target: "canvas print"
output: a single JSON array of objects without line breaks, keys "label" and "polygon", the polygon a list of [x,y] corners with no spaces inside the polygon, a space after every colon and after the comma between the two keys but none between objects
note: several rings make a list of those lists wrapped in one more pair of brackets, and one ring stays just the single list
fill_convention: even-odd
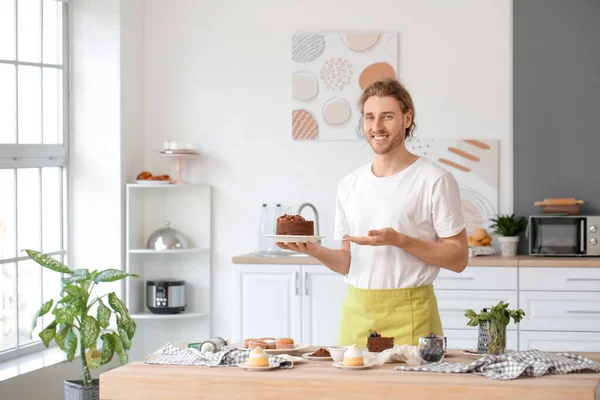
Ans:
[{"label": "canvas print", "polygon": [[292,38],[292,94],[293,98],[292,125],[292,139],[297,140],[365,140],[357,105],[359,97],[365,87],[376,80],[385,77],[398,77],[398,33],[295,33]]},{"label": "canvas print", "polygon": [[406,146],[410,152],[428,159],[451,172],[460,186],[463,214],[466,220],[468,235],[476,228],[489,229],[491,219],[498,213],[499,179],[499,140],[470,140],[410,137],[407,141]]}]

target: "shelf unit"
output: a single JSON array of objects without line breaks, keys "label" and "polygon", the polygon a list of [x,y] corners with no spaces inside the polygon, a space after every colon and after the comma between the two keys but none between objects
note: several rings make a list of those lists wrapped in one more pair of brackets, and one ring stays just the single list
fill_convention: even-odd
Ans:
[{"label": "shelf unit", "polygon": [[[127,273],[139,274],[140,278],[125,279],[125,303],[132,317],[140,324],[144,324],[144,329],[139,329],[133,343],[140,356],[156,350],[168,342],[174,343],[184,341],[200,341],[211,337],[211,284],[212,186],[199,184],[158,185],[126,184],[126,236],[125,261]],[[178,314],[152,314],[146,306],[146,280],[186,280],[186,310]],[[158,251],[145,248],[147,240],[153,232],[165,226],[165,221],[169,221],[170,227],[187,236],[191,247],[187,249]]]}]

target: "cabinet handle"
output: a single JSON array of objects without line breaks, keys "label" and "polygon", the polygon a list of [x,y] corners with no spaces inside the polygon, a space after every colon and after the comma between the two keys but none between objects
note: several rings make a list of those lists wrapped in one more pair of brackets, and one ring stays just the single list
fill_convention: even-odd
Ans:
[{"label": "cabinet handle", "polygon": [[305,291],[305,295],[308,296],[308,273],[309,272],[305,271],[304,281]]},{"label": "cabinet handle", "polygon": [[580,250],[582,254],[584,253],[586,249],[585,250],[586,245],[585,238],[585,222],[586,221],[582,220],[580,222]]},{"label": "cabinet handle", "polygon": [[295,295],[298,296],[299,294],[299,272],[295,272]]},{"label": "cabinet handle", "polygon": [[600,281],[600,278],[566,278],[567,281]]},{"label": "cabinet handle", "polygon": [[572,314],[600,314],[600,311],[590,310],[568,310],[565,312]]}]

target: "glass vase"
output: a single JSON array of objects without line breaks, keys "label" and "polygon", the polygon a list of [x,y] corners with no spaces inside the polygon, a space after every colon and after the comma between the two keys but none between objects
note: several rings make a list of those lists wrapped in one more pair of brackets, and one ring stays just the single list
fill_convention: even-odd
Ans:
[{"label": "glass vase", "polygon": [[488,350],[488,354],[500,355],[505,353],[506,345],[506,325],[505,325],[498,321],[493,320],[489,322],[489,333]]}]

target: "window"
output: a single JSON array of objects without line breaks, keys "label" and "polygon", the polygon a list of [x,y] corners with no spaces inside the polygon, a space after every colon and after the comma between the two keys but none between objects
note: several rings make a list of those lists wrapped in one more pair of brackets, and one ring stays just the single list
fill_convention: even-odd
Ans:
[{"label": "window", "polygon": [[30,338],[31,321],[42,303],[60,294],[60,274],[45,269],[29,259],[22,249],[34,249],[51,255],[61,262],[66,262],[67,225],[68,105],[68,4],[55,0],[0,0],[0,361],[39,350],[44,347],[38,336],[41,326],[51,322],[51,315],[45,315]]}]

